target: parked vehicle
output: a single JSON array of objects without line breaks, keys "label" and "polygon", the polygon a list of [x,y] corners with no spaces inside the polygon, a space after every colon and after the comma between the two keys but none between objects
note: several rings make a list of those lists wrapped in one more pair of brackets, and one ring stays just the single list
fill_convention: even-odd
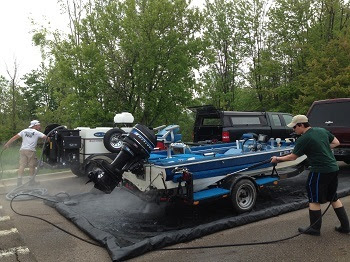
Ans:
[{"label": "parked vehicle", "polygon": [[216,109],[214,106],[208,105],[206,106],[190,107],[189,109],[196,113],[193,135],[193,142],[204,142],[208,143],[225,142],[234,142],[240,139],[244,133],[248,133],[263,134],[267,136],[267,139],[272,138],[280,138],[282,139],[290,137],[293,132],[292,128],[287,127],[286,125],[291,122],[293,116],[287,113],[273,112],[251,112],[229,111],[224,111]]},{"label": "parked vehicle", "polygon": [[80,127],[70,130],[63,127],[56,130],[55,129],[61,125],[55,124],[47,126],[44,132],[47,136],[53,129],[55,131],[49,135],[50,139],[50,143],[46,147],[44,151],[44,162],[50,166],[55,168],[60,167],[68,167],[71,169],[72,173],[78,176],[84,176],[89,172],[95,168],[95,162],[91,160],[102,159],[106,161],[111,162],[119,152],[122,145],[123,136],[129,132],[132,128],[131,124],[133,123],[134,119],[133,114],[126,112],[115,114],[114,121],[114,127],[98,127],[94,128],[86,127]]},{"label": "parked vehicle", "polygon": [[340,142],[340,146],[336,147],[334,150],[334,154],[337,160],[347,162],[345,163],[350,164],[350,117],[346,114],[350,112],[350,98],[336,98],[338,99],[333,99],[314,101],[308,111],[307,116],[312,127],[322,127],[328,130],[337,137]]}]

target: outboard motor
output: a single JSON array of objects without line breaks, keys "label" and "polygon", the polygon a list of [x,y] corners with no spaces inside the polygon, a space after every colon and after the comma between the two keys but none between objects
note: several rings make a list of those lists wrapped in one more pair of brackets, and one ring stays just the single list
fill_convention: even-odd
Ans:
[{"label": "outboard motor", "polygon": [[88,174],[89,180],[95,183],[94,187],[106,193],[111,193],[118,184],[122,179],[122,174],[128,170],[132,171],[132,169],[140,165],[145,160],[149,158],[151,152],[154,148],[156,146],[157,140],[154,132],[147,127],[139,124],[136,124],[124,139],[123,141],[123,145],[120,152],[111,164],[104,162],[101,163],[101,170],[93,171]]}]

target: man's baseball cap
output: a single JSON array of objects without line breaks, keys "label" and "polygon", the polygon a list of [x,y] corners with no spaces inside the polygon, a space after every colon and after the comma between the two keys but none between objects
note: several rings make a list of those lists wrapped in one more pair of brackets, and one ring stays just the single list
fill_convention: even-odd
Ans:
[{"label": "man's baseball cap", "polygon": [[293,127],[297,124],[302,123],[308,123],[308,118],[304,115],[297,115],[292,118],[292,122],[287,125],[289,127]]},{"label": "man's baseball cap", "polygon": [[34,127],[32,126],[40,125],[40,122],[37,120],[32,120],[30,123],[29,127]]}]

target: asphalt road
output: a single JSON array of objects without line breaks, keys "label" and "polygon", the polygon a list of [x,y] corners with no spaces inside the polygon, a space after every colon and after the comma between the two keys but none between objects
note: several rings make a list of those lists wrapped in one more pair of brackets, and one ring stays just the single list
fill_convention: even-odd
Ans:
[{"label": "asphalt road", "polygon": [[[1,210],[0,217],[9,216],[10,220],[6,221],[6,225],[0,221],[0,232],[15,228],[18,232],[2,237],[0,233],[0,261],[29,261],[48,262],[59,261],[63,262],[90,261],[111,261],[110,257],[106,249],[89,244],[81,241],[40,220],[28,217],[19,216],[10,209],[10,201],[6,200],[4,193],[9,191],[14,188],[14,181],[8,180],[0,182],[0,191],[1,195],[0,202]],[[30,200],[28,201],[14,201],[13,206],[16,211],[24,214],[35,215],[45,219],[84,239],[95,242],[64,217],[58,213],[55,209],[44,204],[42,200]],[[90,190],[92,185],[85,185],[86,179],[82,179],[75,176],[70,173],[63,173],[54,175],[38,176],[37,180],[41,183],[38,187],[46,188],[49,194],[53,195],[64,191],[70,194],[82,193]],[[17,252],[18,255],[8,252],[19,247],[24,247],[29,249],[28,253]]]},{"label": "asphalt road", "polygon": [[[162,250],[150,252],[130,260],[135,262],[144,261],[289,261],[350,261],[350,235],[340,234],[334,231],[334,226],[338,224],[335,214],[331,208],[324,216],[321,237],[316,237],[303,235],[286,241],[274,244],[264,245],[218,248],[202,248],[191,250],[181,250],[181,248],[229,244],[254,243],[281,239],[297,234],[297,227],[308,225],[308,210],[304,209],[276,217],[212,234],[193,241],[172,246],[180,249],[175,251],[166,251]],[[64,262],[77,261],[111,261],[107,251],[103,248],[94,246],[81,241],[66,234],[54,227],[40,220],[17,215],[10,208],[10,202],[5,198],[5,194],[14,188],[14,180],[0,181],[0,261],[35,261],[42,262],[60,261]],[[62,216],[54,209],[42,203],[42,200],[14,201],[14,209],[21,213],[39,216],[85,239],[90,239],[73,224]],[[70,194],[75,194],[89,191],[92,185],[85,185],[86,179],[79,178],[69,173],[64,173],[53,175],[41,176],[37,178],[41,183],[40,187],[46,188],[51,195],[64,191]],[[350,215],[350,196],[341,199]],[[350,168],[345,168],[343,172],[350,173]],[[327,205],[323,205],[324,210]]]}]

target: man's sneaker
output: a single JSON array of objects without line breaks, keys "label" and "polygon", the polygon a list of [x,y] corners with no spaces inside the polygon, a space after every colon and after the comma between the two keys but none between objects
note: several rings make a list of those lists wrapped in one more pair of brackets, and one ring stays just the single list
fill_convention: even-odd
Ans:
[{"label": "man's sneaker", "polygon": [[22,177],[18,177],[17,180],[17,186],[21,186],[22,184]]}]

